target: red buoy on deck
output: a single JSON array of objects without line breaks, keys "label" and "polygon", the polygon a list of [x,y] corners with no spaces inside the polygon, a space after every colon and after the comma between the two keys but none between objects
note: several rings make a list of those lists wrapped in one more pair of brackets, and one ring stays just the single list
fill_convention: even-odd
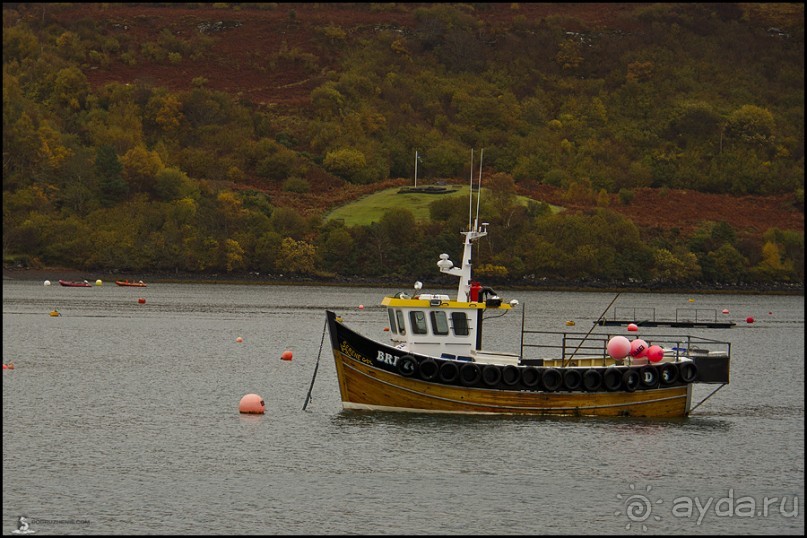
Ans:
[{"label": "red buoy on deck", "polygon": [[265,411],[265,402],[258,394],[247,394],[240,399],[239,410],[241,413],[254,414],[263,414]]},{"label": "red buoy on deck", "polygon": [[631,346],[629,354],[633,357],[637,358],[646,356],[648,349],[648,345],[646,341],[642,339],[636,339],[631,342]]},{"label": "red buoy on deck", "polygon": [[646,356],[650,363],[657,363],[662,361],[664,354],[663,348],[657,345],[652,345],[647,349]]}]

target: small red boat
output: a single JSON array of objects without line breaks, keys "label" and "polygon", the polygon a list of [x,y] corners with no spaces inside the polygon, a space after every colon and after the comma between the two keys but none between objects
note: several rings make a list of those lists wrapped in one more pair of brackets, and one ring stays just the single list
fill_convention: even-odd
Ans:
[{"label": "small red boat", "polygon": [[58,281],[61,286],[72,287],[93,287],[88,281],[68,281],[59,279],[61,280]]},{"label": "small red boat", "polygon": [[135,282],[127,280],[117,280],[116,279],[115,284],[119,286],[140,287],[147,287],[147,283],[146,285],[142,280],[137,282]]}]

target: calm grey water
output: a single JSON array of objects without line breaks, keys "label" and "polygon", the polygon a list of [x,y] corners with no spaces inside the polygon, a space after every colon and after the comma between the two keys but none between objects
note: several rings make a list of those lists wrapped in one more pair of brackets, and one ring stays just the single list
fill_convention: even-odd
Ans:
[{"label": "calm grey water", "polygon": [[[44,286],[42,282],[3,281],[3,363],[14,362],[15,370],[3,370],[3,532],[10,535],[22,514],[39,534],[804,534],[804,297],[725,295],[621,294],[614,307],[655,307],[659,319],[673,316],[676,308],[730,310],[719,318],[739,322],[733,329],[683,329],[691,334],[732,342],[732,382],[684,420],[483,417],[343,412],[327,337],[321,348],[326,308],[339,312],[351,326],[383,339],[387,320],[379,300],[396,289],[178,284],[154,284],[145,289],[115,287],[110,283],[87,289]],[[499,292],[508,300],[517,297],[525,308],[527,329],[586,332],[615,296],[611,293]],[[519,351],[520,311],[486,324],[486,348]],[[260,394],[268,405],[265,416],[241,415],[237,408],[242,395]],[[319,366],[308,410],[301,411],[319,357]],[[695,401],[705,398],[715,386],[697,386]],[[293,351],[293,361],[279,360],[285,349]],[[57,307],[63,317],[47,315]],[[594,332],[625,330],[599,327]]]}]

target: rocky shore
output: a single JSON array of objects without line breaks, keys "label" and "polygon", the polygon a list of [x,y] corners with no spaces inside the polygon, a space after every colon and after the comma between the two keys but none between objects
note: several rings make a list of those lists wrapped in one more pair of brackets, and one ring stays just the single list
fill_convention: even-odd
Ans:
[{"label": "rocky shore", "polygon": [[[49,281],[56,283],[59,279],[96,281],[100,279],[103,283],[112,283],[116,280],[142,280],[148,283],[199,283],[214,284],[218,283],[252,285],[305,285],[371,287],[391,287],[410,288],[416,277],[410,283],[395,279],[352,277],[326,277],[245,273],[218,274],[214,273],[171,273],[167,272],[121,273],[55,267],[49,268],[31,268],[3,267],[3,280]],[[486,279],[485,283],[497,289],[508,290],[581,291],[609,291],[663,293],[767,294],[790,295],[804,295],[804,284],[790,282],[721,284],[696,282],[683,285],[661,282],[609,281],[594,279],[587,280],[535,279]],[[437,275],[429,284],[433,286],[455,287],[454,279]]]}]

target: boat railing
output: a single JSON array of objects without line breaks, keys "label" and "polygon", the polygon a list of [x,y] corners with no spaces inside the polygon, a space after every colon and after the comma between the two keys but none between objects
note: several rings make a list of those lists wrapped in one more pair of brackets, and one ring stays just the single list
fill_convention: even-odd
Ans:
[{"label": "boat railing", "polygon": [[678,322],[692,321],[697,322],[718,322],[717,309],[699,309],[676,309],[675,321]]},{"label": "boat railing", "polygon": [[613,320],[620,320],[643,321],[656,321],[656,310],[652,307],[645,307],[641,308],[633,307],[614,307],[613,312]]},{"label": "boat railing", "polygon": [[[548,358],[568,360],[572,358],[595,357],[608,358],[607,343],[615,336],[625,336],[623,332],[617,333],[600,333],[592,334],[572,332],[522,330],[521,357],[540,359]],[[675,360],[683,356],[716,352],[730,354],[731,343],[698,336],[684,335],[643,334],[639,337],[649,345],[659,345],[665,350],[665,354],[672,353]]]},{"label": "boat railing", "polygon": [[[656,309],[653,307],[614,307],[611,319],[615,321],[652,322],[662,321],[656,317]],[[718,322],[717,309],[691,308],[679,308],[675,310],[674,322]]]}]

